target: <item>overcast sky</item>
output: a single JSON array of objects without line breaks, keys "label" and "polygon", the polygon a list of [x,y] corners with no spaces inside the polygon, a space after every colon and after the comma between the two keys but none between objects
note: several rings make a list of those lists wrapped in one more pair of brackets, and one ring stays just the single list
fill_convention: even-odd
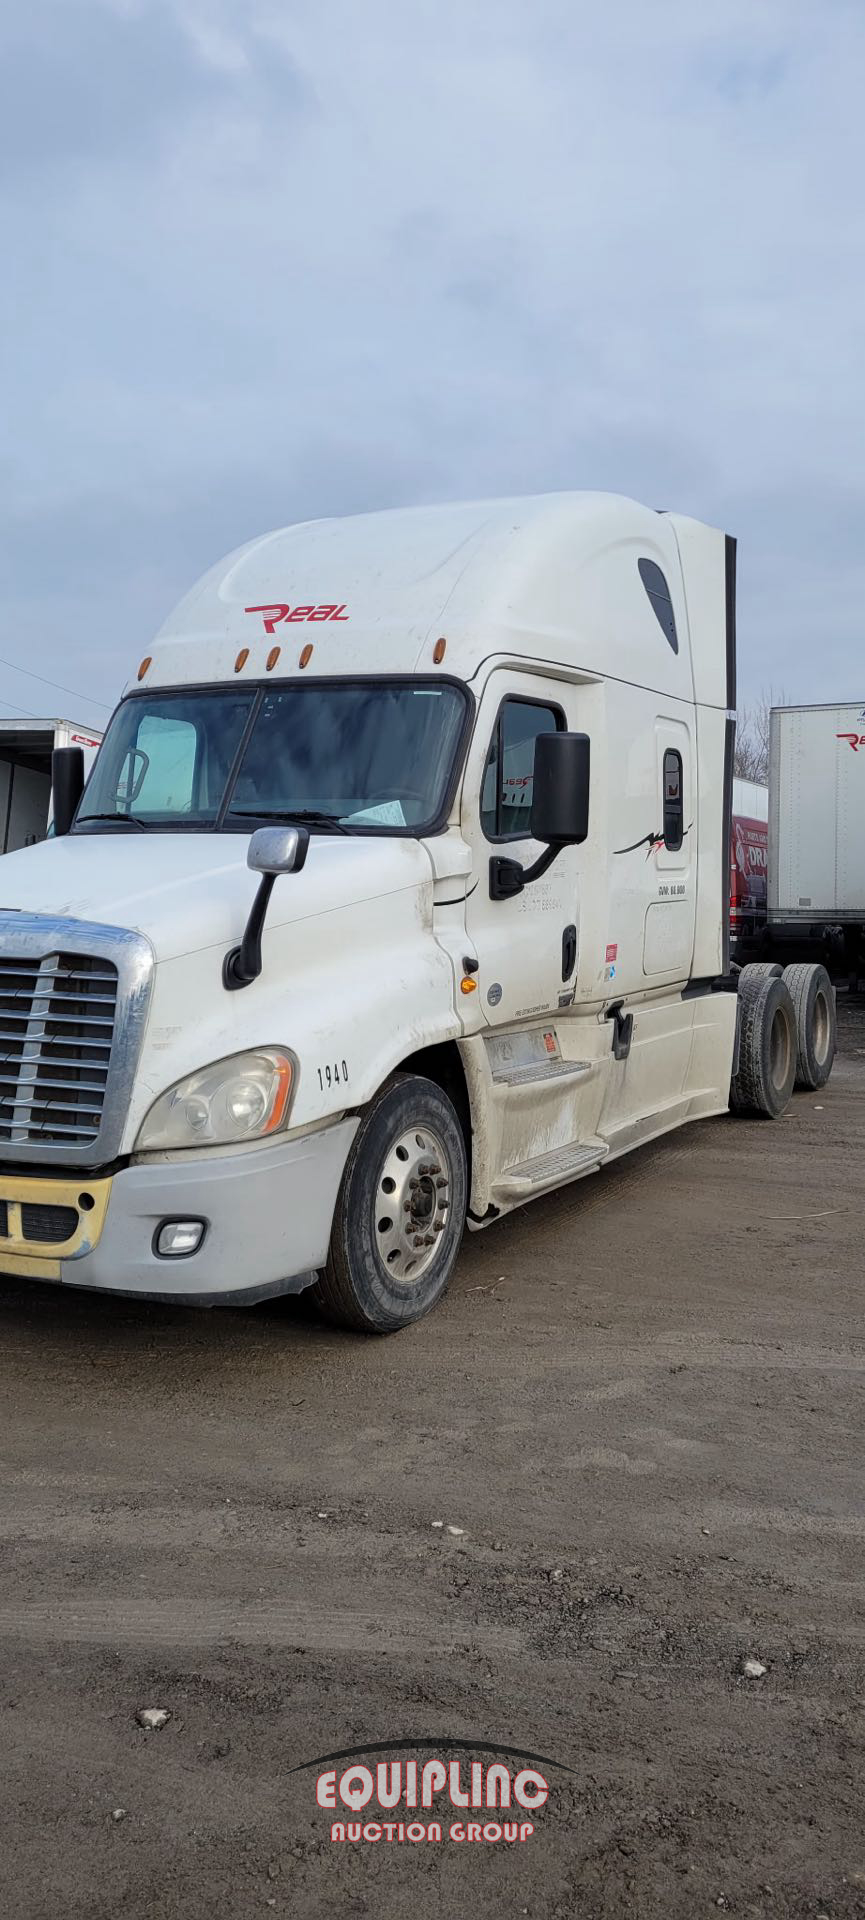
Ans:
[{"label": "overcast sky", "polygon": [[0,654],[81,692],[74,700],[0,665],[0,710],[60,711],[98,722],[174,600],[214,558],[253,534],[294,519],[396,504],[573,486],[610,488],[710,519],[740,538],[740,671],[747,691],[771,684],[793,699],[865,698],[865,246],[865,4],[857,0],[369,0],[11,0],[0,29],[0,170],[6,277]]}]

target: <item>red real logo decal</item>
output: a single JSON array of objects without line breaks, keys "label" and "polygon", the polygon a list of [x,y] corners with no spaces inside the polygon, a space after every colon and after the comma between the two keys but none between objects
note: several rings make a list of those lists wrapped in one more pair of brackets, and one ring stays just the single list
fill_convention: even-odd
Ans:
[{"label": "red real logo decal", "polygon": [[344,604],[299,605],[292,607],[286,603],[278,603],[245,607],[244,612],[252,614],[257,613],[264,616],[263,623],[265,631],[272,635],[277,624],[283,622],[292,623],[306,621],[349,620]]},{"label": "red real logo decal", "polygon": [[858,751],[860,747],[865,747],[865,734],[847,733],[839,733],[835,735],[837,739],[847,741],[854,752]]}]

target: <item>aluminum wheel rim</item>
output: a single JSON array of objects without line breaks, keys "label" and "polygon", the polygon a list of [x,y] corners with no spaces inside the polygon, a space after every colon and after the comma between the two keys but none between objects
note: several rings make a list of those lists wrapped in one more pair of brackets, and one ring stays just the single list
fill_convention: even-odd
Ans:
[{"label": "aluminum wheel rim", "polygon": [[380,1167],[375,1190],[374,1234],[380,1260],[388,1276],[413,1286],[432,1264],[449,1215],[451,1190],[450,1165],[440,1136],[424,1125],[407,1129],[392,1143]]},{"label": "aluminum wheel rim", "polygon": [[783,1012],[779,1008],[772,1025],[770,1039],[770,1072],[774,1086],[779,1089],[784,1087],[789,1072],[792,1048],[789,1024]]},{"label": "aluminum wheel rim", "polygon": [[829,1053],[831,1027],[829,1009],[824,991],[820,989],[816,995],[814,1009],[813,1040],[815,1058],[820,1068],[824,1065]]}]

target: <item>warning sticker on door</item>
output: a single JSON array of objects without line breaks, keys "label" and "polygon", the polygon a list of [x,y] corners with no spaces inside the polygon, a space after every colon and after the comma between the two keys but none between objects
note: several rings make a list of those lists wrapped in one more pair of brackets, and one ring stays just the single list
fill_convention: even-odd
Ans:
[{"label": "warning sticker on door", "polygon": [[607,964],[615,962],[617,958],[617,943],[607,944],[605,958]]}]

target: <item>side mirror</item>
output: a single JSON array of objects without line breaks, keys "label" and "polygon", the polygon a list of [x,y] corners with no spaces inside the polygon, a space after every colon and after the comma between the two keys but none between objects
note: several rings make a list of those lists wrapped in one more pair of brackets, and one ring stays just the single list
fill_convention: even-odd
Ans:
[{"label": "side mirror", "polygon": [[52,755],[52,788],[54,835],[61,836],[68,834],[84,787],[84,761],[83,750],[79,747],[54,748]]},{"label": "side mirror", "polygon": [[490,861],[490,898],[509,899],[545,873],[565,846],[583,843],[589,831],[590,741],[587,735],[574,732],[540,734],[536,739],[533,766],[533,794],[530,821],[532,838],[545,843],[545,850],[529,868],[522,868],[516,860],[494,855]]},{"label": "side mirror", "polygon": [[274,826],[257,829],[251,836],[247,856],[247,864],[249,868],[262,874],[275,876],[300,871],[305,863],[309,844],[309,831],[304,827]]},{"label": "side mirror", "polygon": [[237,990],[249,984],[260,975],[262,968],[261,940],[268,904],[276,877],[300,871],[305,863],[309,846],[309,831],[305,826],[259,828],[251,835],[247,855],[247,866],[262,876],[249,916],[241,944],[227,952],[223,964],[223,984],[226,990]]},{"label": "side mirror", "polygon": [[588,735],[573,732],[539,734],[535,743],[531,831],[533,838],[551,845],[581,844],[587,838],[589,827],[590,742]]}]

